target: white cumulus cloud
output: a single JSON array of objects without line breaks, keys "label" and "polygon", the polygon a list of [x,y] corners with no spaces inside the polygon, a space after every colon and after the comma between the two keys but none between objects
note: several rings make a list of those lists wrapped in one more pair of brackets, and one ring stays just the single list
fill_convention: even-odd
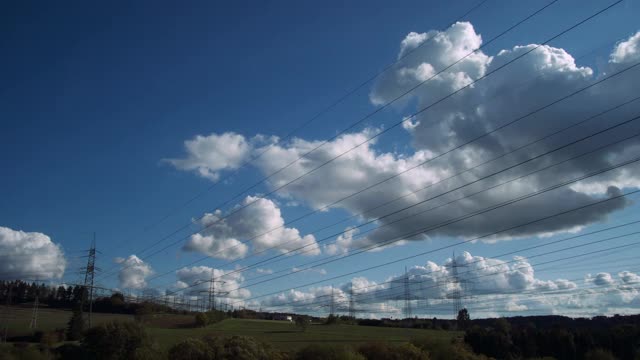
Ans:
[{"label": "white cumulus cloud", "polygon": [[137,290],[146,288],[147,286],[146,278],[154,273],[150,265],[135,255],[131,255],[126,258],[118,258],[114,259],[114,262],[122,266],[118,274],[120,287],[126,289],[133,289]]},{"label": "white cumulus cloud", "polygon": [[203,228],[199,233],[192,235],[183,248],[187,251],[197,251],[213,257],[225,259],[235,259],[245,256],[249,250],[249,244],[253,245],[253,251],[258,252],[272,248],[283,253],[300,249],[307,255],[316,255],[321,253],[313,235],[302,236],[296,228],[286,227],[279,207],[271,200],[251,196],[247,196],[239,206],[246,206],[245,208],[224,218],[223,214],[219,210],[212,214],[206,214],[197,223]]},{"label": "white cumulus cloud", "polygon": [[184,141],[184,146],[188,157],[180,159],[167,159],[163,160],[179,169],[189,171],[194,171],[203,177],[213,180],[218,180],[220,171],[236,169],[243,164],[247,160],[254,145],[252,142],[261,142],[265,139],[261,136],[257,136],[253,139],[249,140],[242,135],[231,132],[227,132],[220,134],[213,134],[206,136],[199,135],[190,140]]},{"label": "white cumulus cloud", "polygon": [[[380,151],[377,141],[364,142],[381,130],[373,127],[339,136],[269,179],[268,185],[275,189],[313,170],[313,175],[303,177],[277,192],[278,196],[317,209],[331,204],[352,214],[360,214],[359,220],[374,220],[379,229],[369,232],[358,232],[350,225],[334,244],[324,247],[329,254],[345,253],[348,249],[383,243],[393,239],[422,240],[438,235],[456,238],[470,238],[517,226],[548,215],[580,207],[608,197],[613,200],[525,227],[515,228],[485,240],[496,241],[577,231],[591,224],[606,220],[611,214],[628,206],[630,202],[619,196],[622,188],[640,188],[640,167],[633,165],[595,177],[424,233],[425,229],[487,208],[619,163],[637,156],[640,144],[636,138],[482,193],[477,192],[535,170],[583,153],[640,131],[640,122],[634,122],[469,186],[460,187],[479,178],[630,118],[640,110],[639,100],[613,112],[484,166],[451,179],[446,178],[601,112],[633,97],[640,77],[640,70],[636,68],[482,139],[401,175],[404,171],[489,131],[640,61],[639,33],[618,43],[600,74],[581,64],[566,50],[547,45],[516,45],[493,54],[477,51],[411,93],[397,108],[404,120],[417,109],[427,107],[437,100],[495,70],[490,76],[413,118],[405,128],[411,138],[412,149],[406,153]],[[469,22],[460,22],[443,31],[410,34],[400,42],[399,57],[421,44],[420,48],[382,75],[371,91],[370,98],[373,105],[385,103],[432,76],[481,45],[482,37]],[[269,143],[269,149],[253,164],[264,174],[272,174],[320,145],[323,139],[295,139],[277,144]],[[380,217],[443,193],[447,195],[390,216]],[[355,196],[347,197],[382,180],[386,182]],[[469,198],[444,206],[434,207],[472,194]],[[500,66],[530,51],[527,55],[505,67]],[[265,146],[255,145],[253,152],[263,153]],[[330,164],[314,170],[331,160]]]},{"label": "white cumulus cloud", "polygon": [[9,279],[37,279],[41,280],[59,278],[63,276],[67,264],[61,245],[53,243],[50,237],[42,233],[36,232],[26,232],[19,230],[15,230],[5,227],[0,227],[0,278]]}]

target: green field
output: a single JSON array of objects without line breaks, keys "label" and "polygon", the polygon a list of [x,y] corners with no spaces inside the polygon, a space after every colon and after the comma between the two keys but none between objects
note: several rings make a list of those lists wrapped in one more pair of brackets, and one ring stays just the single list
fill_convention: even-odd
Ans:
[{"label": "green field", "polygon": [[446,341],[450,341],[452,337],[461,336],[462,333],[445,331],[359,326],[355,325],[310,325],[305,332],[301,332],[291,323],[281,321],[228,319],[219,323],[211,325],[205,328],[195,328],[173,329],[150,327],[149,331],[163,348],[168,348],[172,345],[188,337],[199,337],[210,334],[228,336],[236,335],[249,336],[269,343],[278,349],[286,351],[296,350],[307,345],[317,343],[343,345],[354,345],[374,341],[401,342],[416,338],[431,338]]},{"label": "green field", "polygon": [[[9,313],[8,337],[21,336],[33,335],[34,330],[29,328],[31,321],[32,313],[32,309],[27,307],[13,307]],[[43,307],[38,312],[37,328],[35,330],[50,331],[61,328],[66,328],[67,323],[71,316],[71,311],[55,309],[50,309]],[[96,325],[115,320],[133,320],[132,315],[94,313],[92,319],[93,324]],[[3,315],[2,322],[3,327],[6,320]],[[5,311],[2,308],[0,311]]]},{"label": "green field", "polygon": [[[231,336],[236,335],[249,336],[268,343],[278,349],[285,351],[294,351],[307,345],[317,343],[339,345],[354,345],[374,341],[401,342],[416,338],[431,338],[436,340],[449,341],[453,338],[461,336],[461,333],[450,331],[359,326],[355,325],[311,325],[303,332],[299,331],[292,323],[281,321],[234,319],[228,319],[204,328],[192,328],[193,316],[185,315],[160,314],[152,316],[147,323],[148,332],[157,342],[162,349],[166,350],[176,343],[191,337],[197,338],[207,335]],[[50,331],[59,328],[64,328],[72,312],[68,311],[49,309],[41,309],[39,313],[38,330]],[[30,335],[34,332],[29,327],[31,316],[31,309],[23,308],[15,308],[9,325],[9,336],[25,336]],[[93,313],[93,324],[99,324],[115,320],[132,321],[133,317],[129,315]]]}]

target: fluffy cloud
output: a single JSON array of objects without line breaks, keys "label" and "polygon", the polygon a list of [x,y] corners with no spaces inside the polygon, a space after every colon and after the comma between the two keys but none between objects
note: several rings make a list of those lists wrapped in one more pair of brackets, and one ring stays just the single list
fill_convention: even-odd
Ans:
[{"label": "fluffy cloud", "polygon": [[[327,312],[329,309],[319,310],[328,306],[332,294],[334,298],[334,303],[340,303],[339,299],[345,299],[346,296],[340,289],[329,286],[310,288],[308,291],[289,290],[289,291],[265,298],[261,303],[263,307],[275,311],[317,312],[318,311]],[[322,299],[321,303],[318,299]]]},{"label": "fluffy cloud", "polygon": [[42,280],[47,279],[60,278],[63,276],[66,266],[66,262],[62,248],[51,241],[50,237],[42,233],[34,232],[26,232],[5,227],[0,227],[0,262],[0,278],[5,279],[37,279]]},{"label": "fluffy cloud", "polygon": [[118,275],[120,287],[126,289],[144,289],[147,285],[146,278],[154,273],[150,265],[146,263],[135,255],[131,255],[126,258],[118,258],[114,259],[114,262],[121,265],[121,268]]},{"label": "fluffy cloud", "polygon": [[328,244],[324,246],[325,252],[330,255],[342,254],[343,255],[347,253],[352,246],[354,239],[353,240],[354,235],[358,233],[358,228],[347,228],[342,234],[337,237],[335,241]]},{"label": "fluffy cloud", "polygon": [[594,276],[590,274],[587,275],[587,282],[591,282],[596,285],[601,286],[606,286],[611,285],[615,283],[615,281],[609,273],[603,272],[599,273]]},{"label": "fluffy cloud", "polygon": [[[482,38],[470,23],[457,23],[446,30],[409,34],[401,43],[399,56],[423,43],[412,55],[397,64],[380,78],[369,95],[374,106],[385,103],[425,80],[434,77],[407,97],[398,110],[407,114],[429,105],[525,53],[530,53],[467,89],[407,121],[404,127],[410,135],[413,151],[408,153],[382,152],[375,141],[363,143],[380,130],[375,128],[344,134],[327,143],[271,178],[268,185],[277,188],[309,172],[313,172],[278,191],[278,195],[318,209],[328,205],[361,215],[360,220],[376,220],[379,230],[358,233],[351,227],[325,250],[331,254],[343,253],[351,248],[383,243],[391,239],[422,240],[430,236],[443,236],[469,238],[516,226],[555,213],[583,206],[607,197],[618,197],[621,188],[636,188],[640,186],[640,171],[636,165],[611,172],[483,214],[423,234],[422,230],[621,162],[637,156],[640,143],[636,140],[598,152],[446,206],[434,207],[512,179],[523,173],[556,163],[639,131],[640,125],[632,123],[527,164],[466,187],[459,187],[476,179],[627,119],[640,110],[640,102],[635,102],[608,114],[490,164],[445,181],[448,177],[600,112],[631,98],[640,76],[640,70],[634,69],[509,127],[401,175],[404,171],[555,100],[640,61],[640,33],[617,44],[602,72],[596,75],[590,67],[578,65],[573,56],[563,49],[550,46],[523,45],[488,54],[479,50],[442,74],[435,74],[482,44]],[[529,226],[508,231],[486,241],[493,241],[532,236],[547,236],[561,232],[574,232],[590,224],[606,220],[610,214],[629,205],[627,200],[619,197],[611,201]],[[295,139],[274,145],[254,164],[264,174],[271,174],[322,144],[322,140]],[[380,217],[446,192],[444,196],[391,216]],[[372,184],[394,178],[355,196],[348,197]],[[350,149],[352,150],[314,172],[321,165]],[[252,151],[262,153],[265,148],[257,145]]]},{"label": "fluffy cloud", "polygon": [[243,242],[249,240],[255,252],[259,252],[270,248],[274,248],[282,253],[292,251],[302,247],[305,255],[316,255],[321,253],[313,235],[301,236],[299,231],[295,228],[286,227],[279,208],[273,201],[267,199],[247,196],[239,206],[246,206],[245,208],[224,218],[220,209],[212,214],[206,214],[197,223],[204,229],[193,235],[185,245],[183,250],[200,252],[210,256],[225,259],[235,259],[245,256],[249,250],[249,246]]},{"label": "fluffy cloud", "polygon": [[540,280],[535,277],[533,267],[525,258],[517,257],[509,261],[477,256],[473,256],[467,251],[455,258],[455,263],[459,266],[458,273],[459,283],[453,282],[454,276],[452,270],[453,259],[449,259],[440,265],[430,261],[422,266],[415,266],[409,269],[406,275],[391,276],[382,286],[374,283],[368,284],[361,279],[357,279],[353,286],[357,294],[371,294],[363,298],[369,301],[376,302],[382,299],[391,300],[402,300],[405,296],[404,292],[405,280],[408,283],[413,300],[426,299],[444,299],[457,290],[468,296],[473,296],[519,292],[536,290],[540,291],[577,288],[576,284],[570,281],[562,279],[554,280]]},{"label": "fluffy cloud", "polygon": [[194,296],[207,296],[210,289],[212,275],[216,280],[215,286],[216,300],[217,303],[226,303],[237,302],[250,297],[252,293],[246,289],[238,289],[244,283],[244,277],[241,272],[227,271],[204,266],[196,266],[192,267],[187,267],[180,269],[176,272],[177,281],[175,287],[177,290],[184,289],[184,294]]},{"label": "fluffy cloud", "polygon": [[623,271],[618,274],[624,284],[640,284],[640,275],[627,271]]},{"label": "fluffy cloud", "polygon": [[266,298],[262,303],[275,311],[294,311],[327,314],[332,295],[337,312],[347,312],[352,288],[359,317],[402,316],[405,296],[405,283],[409,286],[410,300],[415,313],[424,316],[449,316],[451,309],[451,295],[458,289],[461,293],[464,305],[470,308],[475,317],[487,317],[508,314],[561,314],[579,316],[634,312],[640,307],[640,292],[638,288],[630,285],[640,277],[636,274],[624,270],[619,275],[625,284],[617,284],[608,273],[600,273],[594,276],[588,275],[584,286],[580,287],[576,282],[565,279],[545,280],[536,277],[533,265],[524,258],[517,256],[507,260],[475,256],[465,252],[455,257],[460,283],[453,282],[452,257],[440,264],[430,261],[423,265],[410,267],[406,274],[394,275],[379,283],[363,277],[357,277],[337,287],[322,286],[303,290],[291,290]]},{"label": "fluffy cloud", "polygon": [[218,180],[220,171],[225,170],[232,170],[237,168],[247,161],[252,148],[257,144],[272,141],[276,138],[266,139],[260,135],[248,140],[242,135],[231,132],[226,132],[221,134],[213,134],[206,136],[199,135],[192,139],[184,142],[184,146],[187,153],[187,157],[182,159],[167,159],[163,160],[179,169],[189,171],[194,171],[201,176],[214,181]]},{"label": "fluffy cloud", "polygon": [[637,60],[640,56],[640,32],[632,36],[628,40],[619,42],[616,46],[610,57],[610,61],[617,64]]}]

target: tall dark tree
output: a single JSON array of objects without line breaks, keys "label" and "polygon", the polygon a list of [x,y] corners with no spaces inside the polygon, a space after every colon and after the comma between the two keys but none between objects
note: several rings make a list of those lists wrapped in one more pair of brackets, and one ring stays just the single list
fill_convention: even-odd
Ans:
[{"label": "tall dark tree", "polygon": [[84,324],[85,326],[83,315],[80,304],[74,306],[72,315],[67,325],[67,340],[78,340],[82,338],[82,334],[84,330]]},{"label": "tall dark tree", "polygon": [[467,308],[462,308],[464,309],[459,310],[457,317],[457,323],[459,328],[462,329],[466,329],[468,326],[470,322],[470,318]]}]

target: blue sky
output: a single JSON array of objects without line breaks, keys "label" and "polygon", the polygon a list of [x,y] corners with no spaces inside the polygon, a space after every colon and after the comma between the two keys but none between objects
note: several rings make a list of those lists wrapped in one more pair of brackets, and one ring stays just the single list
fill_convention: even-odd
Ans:
[{"label": "blue sky", "polygon": [[[401,41],[411,32],[444,31],[452,21],[479,2],[458,0],[452,2],[410,1],[390,5],[386,2],[237,2],[223,5],[212,2],[193,2],[187,7],[165,2],[90,4],[15,3],[6,8],[2,15],[1,120],[0,160],[4,169],[0,182],[0,227],[45,234],[64,249],[68,261],[62,281],[76,282],[83,259],[74,258],[89,245],[94,231],[97,235],[100,267],[107,270],[118,266],[112,259],[135,254],[144,259],[140,251],[224,201],[266,175],[269,164],[244,168],[185,207],[181,204],[210,187],[212,181],[163,160],[188,158],[183,142],[200,135],[235,133],[249,139],[258,134],[282,137],[397,58]],[[607,72],[609,55],[617,41],[625,40],[640,30],[636,20],[640,5],[637,1],[625,0],[608,12],[550,44],[580,58],[577,65],[593,68],[595,78]],[[610,2],[563,0],[482,50],[493,57],[501,50],[541,42],[605,6]],[[306,272],[251,288],[252,295],[322,279],[461,240],[470,233],[442,234],[326,266],[324,274]],[[382,83],[372,82],[295,135],[301,139],[321,141],[330,138],[350,123],[376,109],[369,96],[375,92],[385,95]],[[516,2],[489,0],[466,18],[485,42],[549,1]],[[629,261],[622,261],[624,254],[617,253],[573,270],[549,270],[536,275],[543,280],[580,278],[589,273],[622,271]],[[378,139],[372,150],[377,153],[393,153],[399,159],[413,156],[419,134],[397,128]],[[491,244],[479,242],[454,248],[457,254],[468,251],[475,256],[491,257],[555,238],[530,236]],[[419,107],[424,99],[416,96],[407,103],[387,108],[349,133],[386,128]],[[158,274],[175,269],[202,256],[174,246],[144,261]],[[442,265],[453,249],[360,274],[378,282],[401,273],[405,266],[423,265],[428,259]],[[278,205],[286,222],[310,210],[316,200],[295,194],[268,197]],[[354,213],[354,208],[336,208],[294,224],[303,236],[318,227]],[[588,231],[635,219],[638,205],[632,204],[609,214],[607,221],[587,222],[579,231]],[[287,268],[314,258],[290,257],[272,268]],[[201,229],[194,223],[164,243],[175,241]],[[99,277],[101,285],[121,288],[117,276]],[[150,282],[150,287],[176,283],[173,274]],[[265,183],[248,195],[265,194],[274,188]],[[199,264],[219,268],[226,261],[210,259]],[[245,273],[245,282],[257,274]],[[350,279],[332,281],[338,286]],[[317,240],[330,232],[315,235]]]}]

